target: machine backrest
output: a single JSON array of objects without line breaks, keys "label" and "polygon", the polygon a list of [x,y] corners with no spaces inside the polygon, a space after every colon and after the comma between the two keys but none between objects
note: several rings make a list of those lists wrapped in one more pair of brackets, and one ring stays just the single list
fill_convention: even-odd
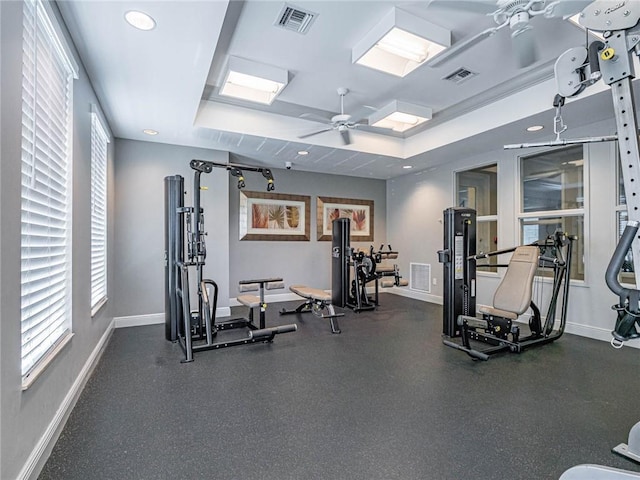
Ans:
[{"label": "machine backrest", "polygon": [[519,315],[525,312],[528,308],[530,304],[532,295],[533,281],[539,260],[539,249],[535,246],[521,246],[516,248],[511,258],[506,272],[494,295],[493,304],[494,308],[515,313]]}]

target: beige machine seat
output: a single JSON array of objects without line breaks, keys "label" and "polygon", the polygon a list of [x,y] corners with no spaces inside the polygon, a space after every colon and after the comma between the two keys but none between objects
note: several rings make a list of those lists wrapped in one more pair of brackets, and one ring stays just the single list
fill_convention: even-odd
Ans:
[{"label": "beige machine seat", "polygon": [[537,246],[521,246],[516,248],[509,262],[507,270],[494,295],[493,302],[493,307],[483,307],[478,310],[483,314],[502,317],[514,320],[529,308],[532,296],[533,282],[539,261],[539,250]]},{"label": "beige machine seat", "polygon": [[258,296],[252,295],[241,295],[237,297],[237,301],[243,305],[248,307],[251,308],[259,307],[260,305],[260,299]]},{"label": "beige machine seat", "polygon": [[323,290],[315,288],[311,288],[303,285],[291,285],[289,288],[292,292],[302,297],[307,299],[311,299],[326,302],[331,302],[331,295]]},{"label": "beige machine seat", "polygon": [[[312,312],[317,316],[330,319],[331,333],[337,334],[341,333],[338,323],[337,318],[343,316],[345,313],[336,313],[334,308],[331,302],[332,298],[331,294],[320,289],[308,287],[303,285],[291,285],[289,288],[291,292],[305,299],[305,302],[292,310],[288,310],[284,308],[280,311],[280,315],[291,314],[297,314],[301,313]],[[321,313],[326,310],[326,314]]]}]

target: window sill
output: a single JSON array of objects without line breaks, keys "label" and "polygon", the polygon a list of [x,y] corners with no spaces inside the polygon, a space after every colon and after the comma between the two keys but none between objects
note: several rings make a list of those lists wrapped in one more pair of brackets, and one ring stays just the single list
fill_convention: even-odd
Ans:
[{"label": "window sill", "polygon": [[22,378],[22,391],[24,391],[31,387],[36,380],[46,369],[52,362],[53,360],[64,347],[70,342],[74,335],[72,332],[67,332],[58,342],[36,365],[33,369]]},{"label": "window sill", "polygon": [[106,304],[109,298],[105,296],[100,300],[96,303],[96,305],[92,307],[91,312],[91,318],[94,318],[97,314]]}]

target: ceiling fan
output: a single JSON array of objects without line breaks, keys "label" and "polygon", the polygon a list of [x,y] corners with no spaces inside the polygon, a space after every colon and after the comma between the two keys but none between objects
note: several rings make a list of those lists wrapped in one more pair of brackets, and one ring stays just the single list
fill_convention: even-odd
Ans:
[{"label": "ceiling fan", "polygon": [[334,116],[329,119],[312,114],[302,114],[301,117],[319,120],[324,123],[328,123],[327,127],[298,137],[302,139],[328,131],[333,130],[337,130],[340,134],[344,144],[347,145],[351,144],[350,130],[366,124],[363,120],[354,121],[352,116],[344,113],[344,97],[349,91],[347,88],[341,87],[336,90],[340,98],[340,106],[341,104],[340,114]]},{"label": "ceiling fan", "polygon": [[442,8],[483,13],[493,18],[497,26],[488,28],[457,43],[436,57],[429,65],[433,67],[439,66],[478,44],[483,40],[494,35],[500,30],[508,26],[511,31],[511,39],[513,50],[518,68],[524,68],[534,63],[537,59],[535,39],[533,34],[534,30],[529,21],[536,16],[543,16],[547,18],[565,18],[579,12],[593,0],[557,0],[551,1],[541,0],[433,0],[430,4],[437,8]]}]

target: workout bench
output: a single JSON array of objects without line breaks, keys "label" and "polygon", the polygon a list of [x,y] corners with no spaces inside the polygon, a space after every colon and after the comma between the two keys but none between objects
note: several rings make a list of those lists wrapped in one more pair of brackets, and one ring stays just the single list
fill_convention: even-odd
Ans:
[{"label": "workout bench", "polygon": [[[284,307],[279,313],[282,315],[290,314],[311,312],[315,315],[322,318],[329,318],[332,333],[337,334],[341,333],[338,323],[337,317],[344,316],[344,313],[336,313],[331,302],[331,294],[327,293],[323,290],[300,285],[293,285],[289,287],[290,291],[307,300],[294,310],[286,310]],[[321,313],[326,307],[328,314]]]},{"label": "workout bench", "polygon": [[253,323],[254,317],[254,309],[260,307],[260,316],[259,329],[265,329],[265,315],[266,305],[264,301],[264,290],[283,289],[284,283],[281,278],[267,278],[265,279],[243,280],[239,282],[239,292],[259,291],[259,296],[248,294],[240,295],[235,299],[243,305],[249,308],[248,320]]}]

